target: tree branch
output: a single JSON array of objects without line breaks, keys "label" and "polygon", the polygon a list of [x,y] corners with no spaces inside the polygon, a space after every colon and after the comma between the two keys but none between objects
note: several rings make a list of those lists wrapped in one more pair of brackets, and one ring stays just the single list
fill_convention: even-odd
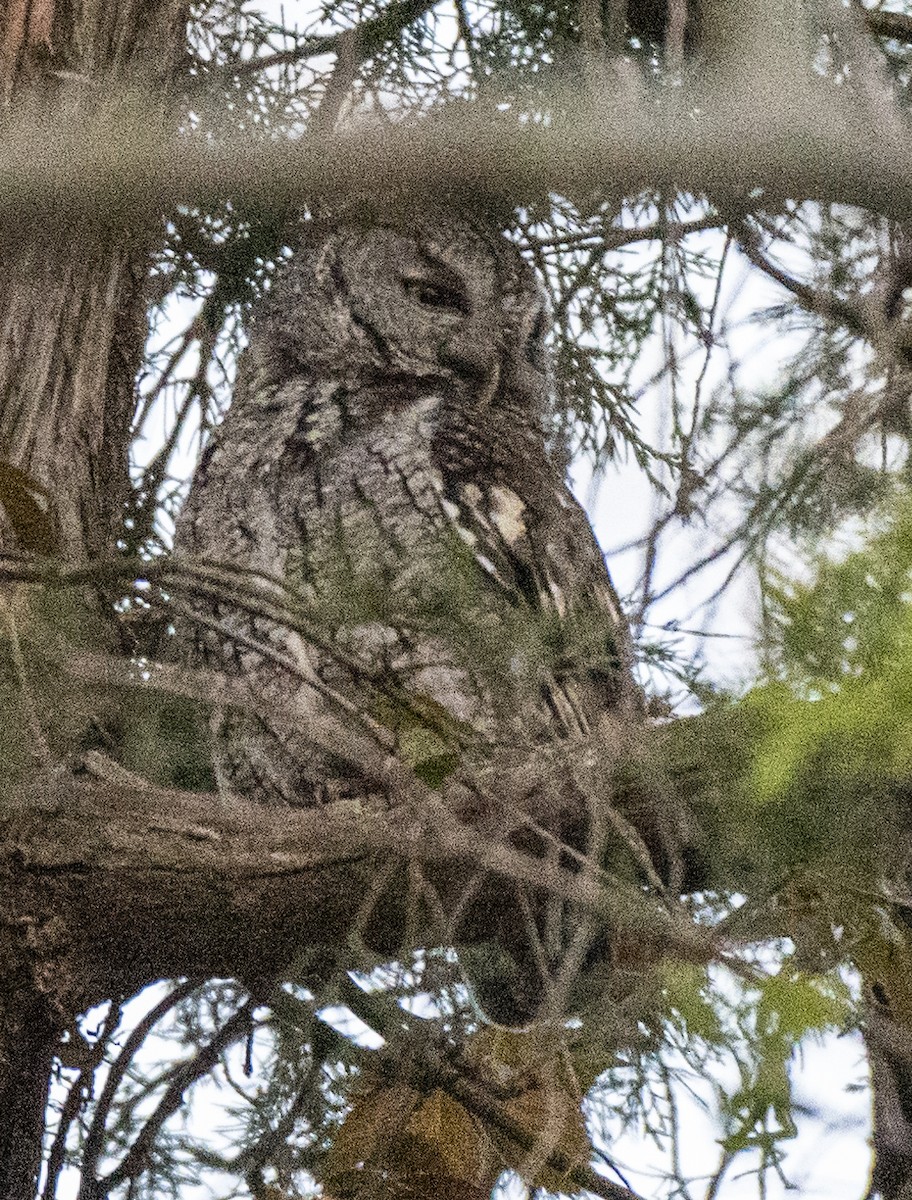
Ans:
[{"label": "tree branch", "polygon": [[761,187],[769,198],[811,198],[857,204],[903,220],[912,215],[912,135],[886,129],[872,138],[868,117],[844,88],[769,72],[703,92],[674,93],[674,104],[616,105],[608,120],[603,107],[569,113],[557,96],[551,123],[515,120],[484,105],[454,104],[437,116],[350,130],[342,134],[278,142],[244,139],[226,130],[223,136],[160,137],[143,118],[139,101],[133,118],[108,112],[94,125],[57,119],[40,128],[30,121],[8,130],[0,147],[0,218],[12,227],[35,224],[53,227],[76,217],[101,231],[153,219],[179,203],[209,206],[230,196],[264,212],[282,212],[320,196],[330,199],[359,191],[369,177],[381,188],[407,188],[410,195],[472,191],[516,203],[549,190],[572,195],[607,186],[628,193],[665,185],[736,198]]},{"label": "tree branch", "polygon": [[912,16],[890,11],[878,11],[874,12],[866,12],[864,15],[869,27],[874,34],[878,36],[907,42],[912,41]]},{"label": "tree branch", "polygon": [[97,1180],[97,1166],[104,1148],[106,1124],[116,1092],[135,1055],[153,1028],[162,1018],[202,984],[197,978],[183,982],[175,987],[142,1018],[131,1031],[108,1070],[102,1091],[94,1110],[85,1141],[82,1162],[82,1182],[79,1200],[91,1200]]},{"label": "tree branch", "polygon": [[217,1062],[222,1052],[242,1035],[249,1026],[256,1000],[248,1000],[224,1023],[207,1043],[188,1061],[180,1064],[174,1072],[153,1113],[144,1120],[140,1132],[120,1163],[100,1182],[105,1195],[127,1179],[132,1180],[145,1169],[150,1151],[164,1122],[177,1111],[183,1102],[186,1091],[196,1080],[209,1073]]},{"label": "tree branch", "polygon": [[437,0],[395,0],[384,12],[353,27],[330,35],[303,38],[291,49],[235,62],[230,62],[213,67],[205,63],[205,77],[207,81],[213,77],[223,76],[227,79],[240,78],[272,68],[289,65],[324,55],[341,53],[348,39],[357,38],[359,61],[366,61],[418,19],[430,12]]},{"label": "tree branch", "polygon": [[[457,822],[429,789],[422,808],[407,803],[387,813],[363,813],[344,802],[317,810],[272,809],[222,801],[220,797],[60,777],[54,786],[6,801],[0,810],[0,905],[24,927],[55,931],[41,954],[55,965],[65,994],[58,998],[62,1007],[82,1007],[113,991],[135,989],[155,979],[180,976],[280,975],[302,948],[343,944],[356,921],[371,879],[391,859],[425,861],[432,883],[452,913],[465,883],[464,864],[561,896],[638,937],[648,936],[687,958],[706,962],[713,954],[712,937],[622,879],[603,884],[501,843]],[[402,950],[404,890],[395,881],[376,901],[363,936],[375,954],[390,956]]]}]

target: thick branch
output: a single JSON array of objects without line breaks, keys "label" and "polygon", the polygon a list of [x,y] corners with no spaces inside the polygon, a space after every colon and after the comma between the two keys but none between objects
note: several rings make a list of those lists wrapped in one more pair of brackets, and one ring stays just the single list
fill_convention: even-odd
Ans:
[{"label": "thick branch", "polygon": [[402,187],[431,193],[473,189],[517,202],[549,189],[571,195],[607,185],[630,193],[648,186],[674,186],[735,197],[762,186],[767,197],[815,198],[861,205],[904,220],[912,213],[912,137],[882,130],[872,139],[868,117],[853,99],[827,84],[771,75],[676,99],[674,107],[606,108],[602,105],[545,123],[516,121],[481,107],[459,105],[440,117],[287,142],[247,141],[233,136],[158,138],[142,121],[109,114],[95,127],[57,125],[37,132],[33,124],[9,131],[0,150],[0,218],[9,224],[70,222],[75,215],[114,227],[184,203],[208,205],[231,195],[265,211],[285,211],[317,196],[333,197],[361,189],[368,177],[379,187]]},{"label": "thick branch", "polygon": [[[641,937],[648,933],[683,955],[705,960],[711,952],[708,937],[619,879],[609,887],[486,838],[449,816],[431,791],[421,811],[408,804],[389,813],[365,814],[344,803],[319,810],[272,809],[229,803],[214,796],[127,787],[96,780],[66,780],[4,805],[0,818],[0,911],[16,915],[17,926],[42,932],[35,956],[57,965],[57,977],[66,981],[65,1007],[72,992],[81,1003],[158,978],[181,975],[260,977],[280,974],[303,948],[343,944],[350,930],[364,917],[364,900],[380,867],[394,858],[421,860],[449,909],[455,906],[470,874],[481,869],[561,895]],[[364,921],[365,940],[379,955],[400,952],[407,888],[397,876]],[[434,928],[440,941],[448,931]]]}]

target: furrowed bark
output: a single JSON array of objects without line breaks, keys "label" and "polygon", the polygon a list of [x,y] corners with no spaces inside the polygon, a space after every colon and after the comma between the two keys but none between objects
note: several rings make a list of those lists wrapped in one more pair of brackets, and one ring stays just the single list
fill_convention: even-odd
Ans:
[{"label": "furrowed bark", "polygon": [[[142,228],[112,228],[93,238],[77,223],[53,233],[39,224],[26,230],[15,222],[6,229],[0,256],[4,285],[0,293],[0,550],[29,551],[81,562],[113,548],[127,493],[127,453],[135,383],[146,336],[144,286],[150,250],[159,234],[158,221],[149,217]],[[129,0],[125,3],[76,5],[57,0],[9,0],[0,19],[0,101],[5,123],[39,111],[88,121],[101,103],[110,104],[127,86],[141,85],[153,96],[171,88],[185,49],[187,0]],[[34,912],[18,910],[6,888],[0,907],[0,1154],[0,1194],[7,1200],[33,1200],[40,1165],[45,1111],[53,1053],[60,1033],[81,1005],[81,989],[56,984],[52,1002],[46,977],[48,928],[33,920]],[[16,595],[13,607],[25,623],[28,613]],[[39,141],[32,154],[48,153]],[[0,871],[9,882],[9,862]]]}]

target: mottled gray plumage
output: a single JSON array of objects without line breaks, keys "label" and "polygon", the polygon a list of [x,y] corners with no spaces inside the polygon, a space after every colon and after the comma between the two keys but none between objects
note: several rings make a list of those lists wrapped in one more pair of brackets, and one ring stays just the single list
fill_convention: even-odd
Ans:
[{"label": "mottled gray plumage", "polygon": [[[312,806],[343,797],[382,804],[377,787],[308,738],[307,716],[332,704],[321,687],[347,698],[397,739],[403,756],[428,778],[447,776],[460,746],[517,760],[525,748],[585,740],[604,714],[638,710],[627,629],[597,543],[547,444],[548,313],[535,275],[512,244],[472,216],[426,212],[363,222],[351,217],[311,227],[253,316],[232,405],[199,467],[175,540],[178,557],[222,562],[285,582],[301,608],[296,632],[227,602],[195,606],[209,624],[196,633],[199,656],[248,680],[257,710],[222,716],[215,750],[220,787],[259,803]],[[291,698],[302,716],[298,732],[272,718]]]}]

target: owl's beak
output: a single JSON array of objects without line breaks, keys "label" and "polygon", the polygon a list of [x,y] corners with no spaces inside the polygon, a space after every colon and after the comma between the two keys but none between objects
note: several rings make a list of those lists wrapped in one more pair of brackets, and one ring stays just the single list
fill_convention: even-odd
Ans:
[{"label": "owl's beak", "polygon": [[547,386],[545,376],[528,361],[523,352],[515,352],[504,356],[504,368],[501,373],[501,390],[512,405],[523,411],[538,411],[542,409],[546,400]]},{"label": "owl's beak", "polygon": [[541,407],[545,398],[545,385],[542,375],[525,358],[519,348],[498,347],[491,335],[491,329],[474,320],[444,342],[438,354],[440,362],[473,381],[477,406],[482,408],[496,401],[498,394],[509,398],[513,405],[522,409]]},{"label": "owl's beak", "polygon": [[486,380],[495,372],[499,374],[498,351],[491,337],[491,329],[486,329],[477,321],[465,325],[442,344],[438,353],[439,361],[444,365],[456,370],[475,381]]}]

